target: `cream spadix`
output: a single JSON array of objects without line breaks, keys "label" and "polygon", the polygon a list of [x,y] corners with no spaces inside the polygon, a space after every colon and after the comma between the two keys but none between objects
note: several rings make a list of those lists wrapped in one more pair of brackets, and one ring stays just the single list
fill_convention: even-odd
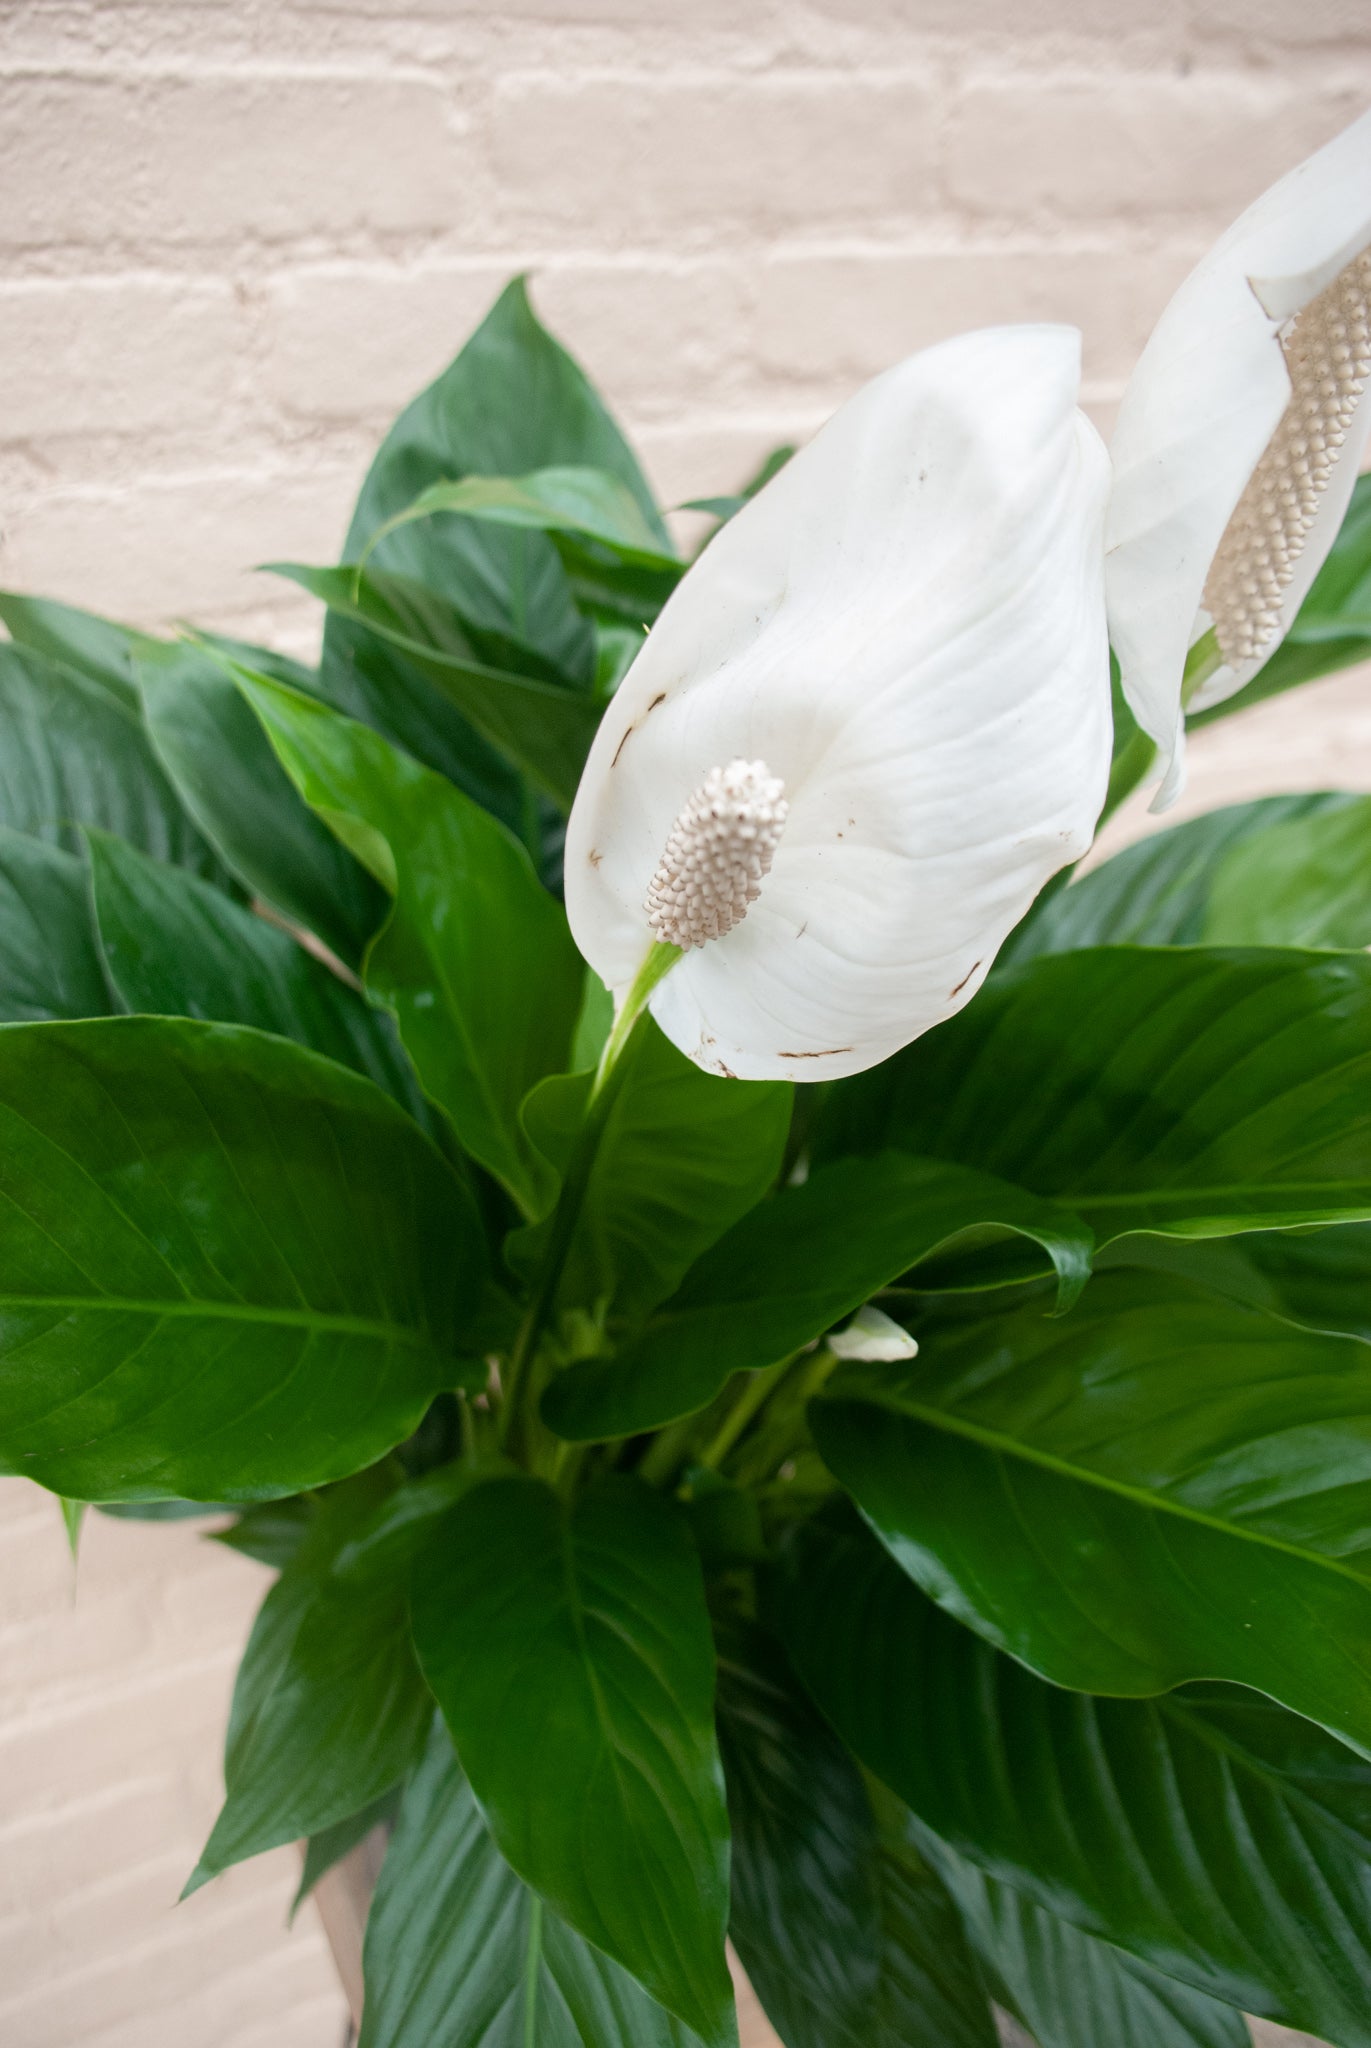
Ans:
[{"label": "cream spadix", "polygon": [[582,778],[566,840],[566,905],[582,953],[622,1004],[655,942],[685,949],[650,996],[661,1029],[704,1069],[747,1078],[826,1078],[865,1069],[966,1004],[1043,882],[1088,847],[1108,776],[1110,728],[1101,553],[1108,461],[1078,407],[1079,337],[1072,329],[1041,325],[975,333],[920,353],[867,385],[712,542],[673,595],[606,713]]},{"label": "cream spadix", "polygon": [[1111,450],[1115,479],[1108,524],[1106,579],[1111,633],[1129,706],[1168,764],[1155,809],[1165,807],[1182,784],[1184,708],[1203,709],[1241,690],[1283,639],[1339,529],[1371,427],[1371,122],[1369,113],[1267,192],[1231,228],[1182,285],[1150,338],[1124,396]]}]

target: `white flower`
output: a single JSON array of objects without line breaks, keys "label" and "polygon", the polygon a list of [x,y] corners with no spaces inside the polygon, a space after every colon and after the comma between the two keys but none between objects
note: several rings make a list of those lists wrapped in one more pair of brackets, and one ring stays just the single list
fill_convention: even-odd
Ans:
[{"label": "white flower", "polygon": [[566,903],[577,944],[622,1005],[657,939],[687,948],[650,997],[655,1019],[679,1048],[707,1070],[748,1078],[843,1076],[876,1063],[971,1000],[1000,945],[1047,879],[1088,847],[1104,791],[1111,748],[1101,558],[1108,459],[1078,407],[1079,337],[1071,328],[1040,326],[987,330],[928,349],[870,383],[716,536],[674,594],[606,713],[588,760],[566,836]]},{"label": "white flower", "polygon": [[1140,358],[1123,400],[1111,451],[1115,478],[1108,523],[1106,579],[1111,634],[1130,708],[1170,765],[1155,808],[1164,808],[1181,787],[1185,705],[1202,710],[1244,687],[1283,638],[1342,522],[1371,425],[1367,391],[1371,362],[1371,112],[1262,196],[1217,243],[1173,298]]}]

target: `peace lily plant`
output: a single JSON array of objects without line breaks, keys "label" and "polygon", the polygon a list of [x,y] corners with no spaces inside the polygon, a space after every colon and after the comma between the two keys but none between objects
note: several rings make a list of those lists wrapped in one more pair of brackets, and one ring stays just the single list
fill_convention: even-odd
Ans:
[{"label": "peace lily plant", "polygon": [[1051,2048],[1241,2048],[1244,2009],[1371,2048],[1371,802],[1336,790],[1214,811],[1072,875],[1102,812],[1178,753],[1183,708],[1207,720],[1371,654],[1371,492],[1352,475],[1363,443],[1370,130],[1364,121],[1257,204],[1183,290],[1140,364],[1108,463],[1077,407],[1077,337],[1050,325],[953,338],[878,377],[800,453],[702,510],[707,544],[687,568],[623,435],[516,285],[383,443],[337,568],[283,567],[327,608],[317,667],[202,632],[164,641],[34,596],[0,597],[0,813],[0,1461],[61,1498],[66,1515],[216,1516],[213,1535],[275,1573],[237,1677],[220,1813],[190,1885],[277,1844],[306,1843],[303,1890],[373,1828],[389,1837],[366,1935],[363,2048],[719,2048],[737,2041],[727,1936],[787,2048],[993,2048],[996,2004]]}]

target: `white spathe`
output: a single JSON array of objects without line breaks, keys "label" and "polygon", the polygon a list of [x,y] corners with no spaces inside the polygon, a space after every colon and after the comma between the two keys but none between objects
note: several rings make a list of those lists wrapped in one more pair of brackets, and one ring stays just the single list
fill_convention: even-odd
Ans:
[{"label": "white spathe", "polygon": [[[1181,786],[1184,736],[1183,677],[1188,649],[1216,622],[1205,591],[1219,556],[1218,608],[1246,591],[1265,628],[1255,635],[1219,628],[1222,663],[1195,694],[1190,709],[1204,709],[1243,688],[1285,635],[1342,522],[1371,426],[1371,388],[1335,359],[1348,343],[1331,331],[1371,281],[1358,261],[1371,243],[1371,118],[1370,112],[1263,195],[1226,233],[1181,286],[1151,336],[1124,395],[1111,448],[1115,480],[1108,519],[1106,576],[1110,629],[1125,693],[1137,720],[1159,748],[1167,773],[1155,808],[1165,807]],[[1265,498],[1247,490],[1270,447]],[[1296,376],[1295,409],[1272,447],[1292,399],[1292,363]],[[1347,423],[1325,433],[1333,412]],[[1315,449],[1302,430],[1306,409]]]},{"label": "white spathe", "polygon": [[837,1358],[848,1361],[893,1363],[910,1359],[918,1354],[918,1343],[903,1327],[873,1305],[867,1304],[858,1310],[844,1329],[830,1333],[826,1340],[826,1348]]},{"label": "white spathe", "polygon": [[592,747],[568,827],[565,901],[583,955],[621,1003],[654,937],[644,902],[677,823],[717,768],[779,779],[788,807],[766,875],[733,928],[690,949],[653,991],[651,1010],[668,1038],[707,1071],[746,1078],[830,1079],[872,1066],[970,1001],[1003,941],[1049,876],[1087,850],[1106,787],[1111,740],[1101,559],[1108,458],[1078,406],[1079,334],[1046,324],[976,332],[920,353],[868,384],[711,543],[673,595],[608,709]]}]

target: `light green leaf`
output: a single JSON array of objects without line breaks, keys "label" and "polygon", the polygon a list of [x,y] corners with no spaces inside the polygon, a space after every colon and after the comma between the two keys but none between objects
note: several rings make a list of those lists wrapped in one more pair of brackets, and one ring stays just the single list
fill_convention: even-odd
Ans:
[{"label": "light green leaf", "polygon": [[389,746],[378,734],[297,694],[243,671],[240,684],[301,793],[395,895],[391,916],[367,957],[365,977],[369,992],[396,1015],[400,1034],[428,1095],[446,1111],[464,1148],[506,1186],[527,1214],[539,1213],[555,1181],[551,1169],[522,1130],[518,1107],[534,1082],[565,1065],[580,995],[581,966],[559,905],[540,887],[525,853],[497,822],[450,784]]},{"label": "light green leaf", "polygon": [[[1371,800],[1331,792],[1277,796],[1219,809],[1147,837],[1123,850],[1038,904],[1001,951],[996,970],[1045,954],[1113,944],[1147,945],[1272,943],[1286,945],[1325,944],[1325,929],[1359,929],[1355,919],[1363,914],[1371,940],[1371,908],[1359,913],[1346,874],[1327,875],[1318,858],[1324,835],[1331,831],[1335,847],[1346,833],[1355,847],[1370,828]],[[1252,894],[1242,878],[1259,871],[1273,845],[1283,891],[1266,914],[1267,930],[1260,942],[1249,939]]]},{"label": "light green leaf", "polygon": [[[567,1306],[608,1302],[625,1322],[637,1321],[675,1289],[694,1259],[752,1208],[775,1180],[785,1150],[794,1084],[729,1082],[704,1073],[674,1048],[648,1018],[623,1057],[627,1066],[601,1138],[561,1281],[559,1300]],[[549,1077],[534,1089],[523,1106],[524,1127],[545,1156],[564,1175],[584,1116],[591,1075]],[[519,1233],[505,1248],[518,1271],[531,1272],[549,1233],[547,1223]]]},{"label": "light green leaf", "polygon": [[625,483],[601,469],[570,465],[540,469],[524,477],[470,475],[458,482],[442,481],[428,486],[408,507],[392,516],[367,545],[368,556],[384,537],[411,522],[447,512],[508,526],[561,534],[577,534],[602,545],[623,562],[679,576],[682,565],[672,549],[662,541],[660,523],[647,517],[638,499]]},{"label": "light green leaf", "polygon": [[122,1018],[98,1022],[0,1026],[0,1449],[0,1469],[32,1476],[55,1491],[94,1501],[261,1499],[299,1491],[359,1470],[409,1434],[435,1394],[466,1371],[454,1354],[485,1283],[484,1237],[468,1194],[415,1124],[371,1084],[305,1049],[251,1030],[177,1020]]},{"label": "light green leaf", "polygon": [[368,1920],[364,1956],[366,1997],[360,2048],[495,2048],[698,2048],[697,2038],[656,2004],[626,1972],[569,1928],[527,1888],[499,1854],[440,1722],[406,1791]]},{"label": "light green leaf", "polygon": [[368,1473],[326,1500],[299,1550],[265,1598],[238,1669],[225,1752],[226,1799],[186,1891],[190,1892],[231,1865],[285,1843],[338,1827],[394,1788],[418,1755],[432,1719],[432,1703],[415,1658],[408,1625],[407,1572],[340,1570],[337,1551],[383,1496],[387,1481]]},{"label": "light green leaf", "polygon": [[107,1015],[112,1006],[92,921],[88,878],[82,862],[59,848],[0,825],[0,1021],[21,1022]]},{"label": "light green leaf", "polygon": [[1371,1766],[1308,1722],[1239,1687],[1206,1684],[1150,1700],[1099,1699],[1049,1686],[942,1613],[853,1520],[826,1517],[808,1527],[793,1553],[781,1600],[783,1631],[793,1660],[813,1696],[858,1757],[955,1850],[1038,1904],[1215,1999],[1356,2048],[1371,2044],[1365,1986],[1371,1976]]},{"label": "light green leaf", "polygon": [[923,1330],[919,1358],[897,1368],[852,1368],[808,1411],[818,1450],[900,1564],[935,1600],[1048,1679],[1087,1691],[1143,1696],[1201,1677],[1252,1685],[1371,1754],[1371,1535],[1364,1508],[1371,1485],[1371,1377],[1363,1344],[1305,1331],[1156,1274],[1098,1275],[1072,1317],[1050,1322],[1033,1306],[971,1324]]},{"label": "light green leaf", "polygon": [[1371,1218],[1371,958],[1279,950],[1099,948],[1039,959],[995,978],[969,1008],[875,1070],[833,1086],[818,1147],[821,1156],[898,1146],[1003,1176],[1084,1216],[1102,1243],[1132,1230],[1204,1237],[1257,1227]]},{"label": "light green leaf", "polygon": [[714,1655],[699,1564],[682,1516],[663,1496],[632,1482],[611,1483],[582,1497],[571,1510],[540,1481],[518,1476],[477,1486],[446,1516],[422,1554],[414,1574],[413,1623],[418,1652],[494,1840],[513,1868],[578,1932],[629,1971],[648,1992],[712,2045],[737,2043],[724,1941],[728,1909],[728,1827],[713,1722]]},{"label": "light green leaf", "polygon": [[617,1357],[574,1365],[552,1382],[543,1399],[543,1416],[559,1434],[574,1439],[614,1438],[665,1425],[708,1404],[735,1371],[772,1365],[824,1334],[903,1273],[948,1243],[1023,1236],[1044,1249],[1060,1276],[1063,1304],[1078,1291],[1089,1270],[1090,1237],[1074,1216],[989,1177],[892,1152],[828,1167],[745,1216],[696,1263],[682,1285]]},{"label": "light green leaf", "polygon": [[101,947],[109,979],[127,1011],[245,1024],[298,1041],[372,1079],[421,1123],[427,1123],[426,1107],[389,1015],[376,1011],[289,936],[185,872],[148,859],[108,834],[89,832],[91,874]]}]

